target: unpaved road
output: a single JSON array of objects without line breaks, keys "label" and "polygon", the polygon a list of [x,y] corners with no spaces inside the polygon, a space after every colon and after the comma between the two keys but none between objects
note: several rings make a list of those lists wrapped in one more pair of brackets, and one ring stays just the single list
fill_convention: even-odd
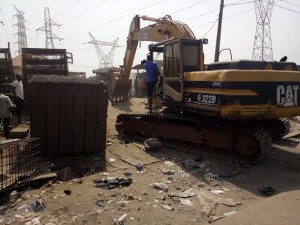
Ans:
[{"label": "unpaved road", "polygon": [[[274,152],[264,161],[257,165],[239,164],[233,163],[229,160],[217,160],[213,157],[202,157],[198,154],[191,154],[164,147],[159,150],[150,154],[144,151],[142,142],[120,139],[117,135],[114,126],[116,116],[122,112],[146,112],[144,105],[145,99],[132,99],[127,103],[119,103],[114,107],[109,106],[107,122],[107,133],[108,143],[106,154],[96,154],[52,159],[54,166],[58,167],[62,165],[69,168],[70,176],[75,178],[65,182],[59,181],[45,183],[40,187],[23,190],[18,199],[0,218],[0,224],[33,224],[62,224],[155,224],[159,225],[218,224],[255,224],[259,225],[272,224],[299,224],[300,218],[298,211],[300,205],[299,201],[300,175],[300,156],[299,137],[285,140],[274,144]],[[131,173],[133,182],[128,186],[121,186],[110,189],[101,187],[96,187],[94,182],[103,179],[114,180],[118,177],[125,178],[124,173]],[[39,198],[46,208],[38,212],[24,213],[18,217],[18,208]],[[263,194],[258,190],[264,187],[270,187],[276,191],[269,196]],[[299,120],[293,120],[293,130],[300,129]],[[141,165],[141,171],[137,171],[136,165]],[[152,186],[163,186],[163,190]]]}]

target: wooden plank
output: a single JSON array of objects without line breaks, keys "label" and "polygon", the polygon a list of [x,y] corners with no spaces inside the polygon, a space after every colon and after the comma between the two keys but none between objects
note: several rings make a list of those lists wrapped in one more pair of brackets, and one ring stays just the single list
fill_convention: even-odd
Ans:
[{"label": "wooden plank", "polygon": [[85,136],[84,151],[87,152],[95,151],[94,146],[94,144],[96,136],[96,130],[97,110],[97,99],[97,93],[98,85],[87,85],[87,89],[86,108],[86,113],[85,118],[86,116],[85,131]]},{"label": "wooden plank", "polygon": [[47,144],[46,131],[47,127],[46,118],[46,83],[37,83],[37,89],[38,89],[35,96],[33,96],[37,104],[37,113],[36,118],[31,118],[32,122],[37,124],[38,127],[37,132],[33,137],[40,137],[41,139],[40,146],[42,155],[46,155],[47,153]]},{"label": "wooden plank", "polygon": [[61,100],[60,104],[62,112],[61,116],[62,115],[60,122],[61,120],[60,132],[62,132],[60,143],[59,153],[62,154],[68,154],[73,152],[73,122],[74,112],[73,108],[74,104],[74,91],[75,91],[73,83],[61,83],[60,91],[61,90],[62,91],[61,96]]},{"label": "wooden plank", "polygon": [[31,122],[30,123],[31,137],[39,137],[39,131],[40,125],[38,124],[39,110],[39,105],[37,100],[39,95],[40,95],[38,83],[33,82],[35,83],[29,83],[29,91],[30,113]]},{"label": "wooden plank", "polygon": [[108,98],[106,94],[99,88],[97,91],[98,91],[97,96],[97,111],[96,130],[95,149],[95,151],[105,151],[106,143],[106,130],[107,118],[107,114]]},{"label": "wooden plank", "polygon": [[46,100],[47,104],[47,154],[54,155],[58,154],[58,147],[59,127],[59,87],[58,83],[52,82],[47,82],[47,96]]},{"label": "wooden plank", "polygon": [[85,117],[86,97],[86,87],[84,84],[78,83],[74,83],[75,90],[74,93],[74,109],[73,130],[73,151],[74,153],[78,153],[83,152],[84,148],[84,137],[85,121]]}]

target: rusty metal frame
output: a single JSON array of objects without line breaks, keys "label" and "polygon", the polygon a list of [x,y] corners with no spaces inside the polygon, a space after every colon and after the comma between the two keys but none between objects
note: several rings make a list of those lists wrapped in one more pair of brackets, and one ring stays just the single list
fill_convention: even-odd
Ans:
[{"label": "rusty metal frame", "polygon": [[31,139],[14,140],[0,144],[0,193],[6,192],[6,191],[16,187],[20,186],[29,181],[36,175],[41,172],[42,168],[42,163],[39,156],[40,152],[38,146],[39,148],[39,138]]}]

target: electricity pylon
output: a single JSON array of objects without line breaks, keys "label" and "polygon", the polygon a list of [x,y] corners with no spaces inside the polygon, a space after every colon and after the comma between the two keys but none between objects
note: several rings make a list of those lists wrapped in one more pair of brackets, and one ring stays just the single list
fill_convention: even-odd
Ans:
[{"label": "electricity pylon", "polygon": [[[113,42],[109,42],[99,41],[90,33],[89,34],[91,38],[93,40],[87,43],[93,44],[96,50],[98,58],[100,63],[99,68],[108,68],[113,66],[113,59],[116,46],[117,47],[122,47],[117,43],[118,39],[117,37]],[[108,53],[105,53],[102,48],[104,46],[110,46],[111,48]]]},{"label": "electricity pylon", "polygon": [[274,4],[274,0],[255,0],[254,4],[255,4],[256,19],[257,21],[255,37],[253,51],[252,55],[252,59],[257,60],[273,60],[272,44],[271,33],[271,17]]},{"label": "electricity pylon", "polygon": [[63,39],[56,36],[56,35],[52,33],[52,26],[56,26],[58,27],[62,26],[56,23],[56,22],[51,19],[50,14],[49,7],[45,7],[44,10],[44,24],[46,24],[42,27],[37,29],[36,31],[45,31],[46,37],[46,42],[45,47],[46,49],[50,48],[53,49],[55,48],[53,39],[57,39],[61,40]]},{"label": "electricity pylon", "polygon": [[14,4],[14,7],[17,12],[18,13],[12,16],[17,18],[17,23],[13,25],[16,26],[17,26],[18,30],[14,35],[17,35],[19,41],[15,42],[18,46],[18,51],[17,49],[18,55],[21,55],[22,53],[22,48],[27,48],[27,42],[26,29],[25,25],[26,19],[25,21],[23,14],[26,12],[22,11],[20,11]]}]

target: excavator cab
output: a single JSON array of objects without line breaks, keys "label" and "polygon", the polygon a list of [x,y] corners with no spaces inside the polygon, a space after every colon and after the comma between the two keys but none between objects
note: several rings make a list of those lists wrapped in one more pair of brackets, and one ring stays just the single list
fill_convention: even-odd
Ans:
[{"label": "excavator cab", "polygon": [[199,71],[203,70],[203,40],[187,39],[173,39],[171,40],[165,41],[155,44],[149,45],[150,54],[153,54],[153,52],[163,52],[164,62],[163,66],[164,70],[163,75],[163,83],[164,81],[163,90],[163,100],[167,102],[182,102],[184,95],[184,72]]}]

